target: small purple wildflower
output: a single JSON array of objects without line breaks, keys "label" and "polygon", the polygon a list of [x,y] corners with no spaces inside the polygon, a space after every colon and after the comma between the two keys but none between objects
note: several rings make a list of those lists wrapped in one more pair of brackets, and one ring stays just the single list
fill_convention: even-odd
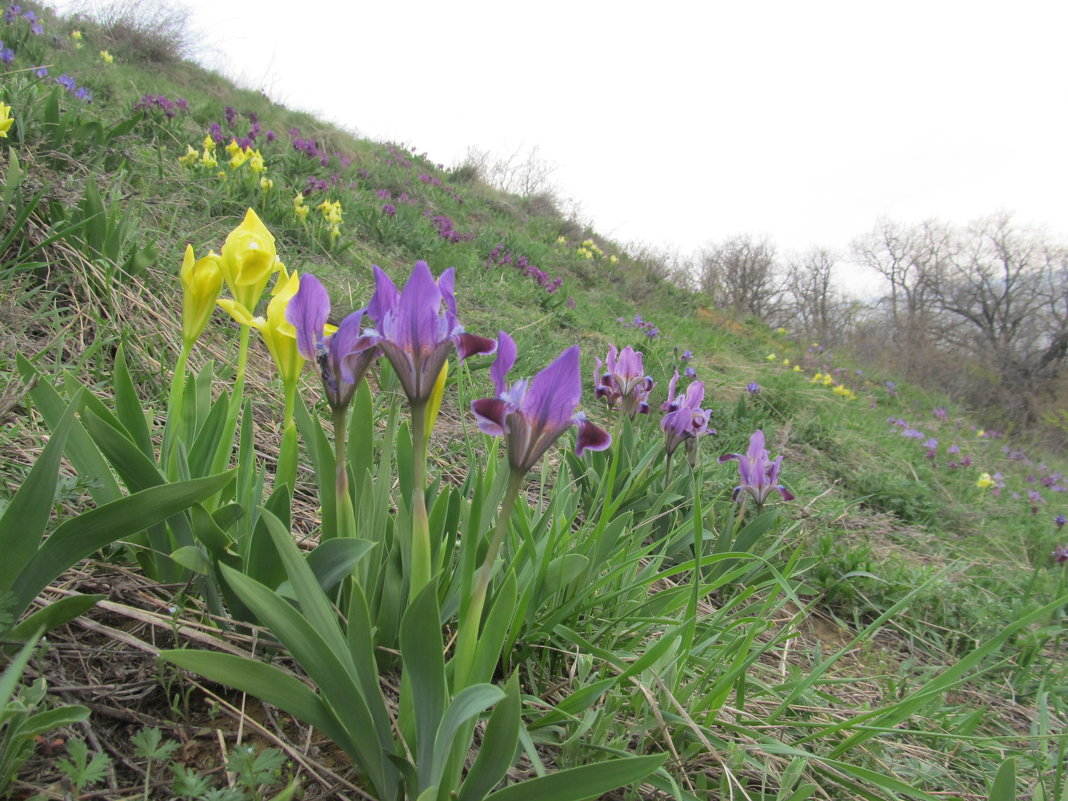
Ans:
[{"label": "small purple wildflower", "polygon": [[1051,554],[1056,564],[1063,564],[1068,561],[1068,546],[1062,545],[1057,545]]},{"label": "small purple wildflower", "polygon": [[382,206],[382,214],[388,217],[393,217],[396,215],[397,211],[396,207],[393,204],[387,203]]},{"label": "small purple wildflower", "polygon": [[751,382],[746,386],[746,391],[751,394],[758,394],[762,392],[762,387],[756,382]]},{"label": "small purple wildflower", "polygon": [[1058,514],[1056,518],[1054,518],[1054,523],[1058,529],[1062,528],[1068,521],[1068,517],[1067,519],[1063,513],[1062,514]]},{"label": "small purple wildflower", "polygon": [[749,448],[746,454],[726,454],[720,457],[719,462],[738,461],[739,484],[734,490],[733,496],[736,501],[743,493],[749,495],[759,506],[763,506],[772,491],[778,491],[784,501],[793,500],[795,496],[778,482],[778,477],[781,467],[782,459],[781,455],[772,461],[765,447],[765,440],[762,430],[757,429],[750,438]]}]

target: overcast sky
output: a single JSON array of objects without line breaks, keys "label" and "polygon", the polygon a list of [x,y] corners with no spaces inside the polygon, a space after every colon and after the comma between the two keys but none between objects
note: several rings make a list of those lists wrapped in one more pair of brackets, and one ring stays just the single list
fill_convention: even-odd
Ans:
[{"label": "overcast sky", "polygon": [[310,111],[371,138],[412,144],[446,166],[459,163],[471,146],[502,154],[538,146],[540,158],[557,166],[552,179],[564,196],[576,199],[600,232],[619,240],[678,246],[684,253],[737,233],[767,234],[784,254],[819,245],[845,252],[851,239],[872,229],[880,214],[906,223],[934,216],[957,224],[1001,210],[1013,211],[1020,223],[1045,225],[1057,237],[1068,231],[1068,47],[1068,2],[864,2],[600,2],[544,0],[534,3],[477,0],[337,3],[211,0],[184,0],[205,37],[202,61],[285,104]]}]

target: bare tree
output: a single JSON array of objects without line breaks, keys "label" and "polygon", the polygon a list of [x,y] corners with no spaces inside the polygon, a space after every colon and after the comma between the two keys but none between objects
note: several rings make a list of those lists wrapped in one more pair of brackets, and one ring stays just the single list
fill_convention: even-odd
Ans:
[{"label": "bare tree", "polygon": [[859,304],[844,297],[834,286],[834,269],[836,258],[829,250],[815,247],[803,256],[789,260],[787,267],[784,289],[785,299],[781,307],[780,323],[828,346],[840,344],[844,336],[854,323]]},{"label": "bare tree", "polygon": [[500,190],[523,197],[530,197],[543,192],[554,196],[557,191],[550,180],[558,167],[540,156],[539,149],[536,145],[525,152],[521,145],[508,155],[495,155],[485,150],[474,147],[469,147],[460,169],[472,172],[481,179]]},{"label": "bare tree", "polygon": [[1035,398],[1055,377],[1068,356],[1068,284],[1064,248],[1047,243],[1039,232],[1016,228],[1006,214],[975,222],[957,236],[951,257],[942,262],[930,285],[944,315],[939,330],[944,342],[970,354],[1000,379],[1000,386],[987,388],[988,393],[995,389],[1002,403],[1026,423],[1034,422]]},{"label": "bare tree", "polygon": [[908,378],[919,378],[924,372],[924,354],[928,351],[935,326],[936,301],[932,287],[943,267],[951,247],[949,230],[935,220],[909,227],[885,219],[879,221],[871,234],[853,241],[853,255],[856,260],[879,273],[887,281],[889,292],[883,301],[888,311],[892,342],[899,354],[900,368]]},{"label": "bare tree", "polygon": [[739,235],[718,243],[711,244],[699,253],[699,273],[701,290],[711,296],[714,305],[728,309],[737,314],[765,319],[771,312],[774,302],[781,293],[774,247],[766,238],[756,238],[750,235]]}]

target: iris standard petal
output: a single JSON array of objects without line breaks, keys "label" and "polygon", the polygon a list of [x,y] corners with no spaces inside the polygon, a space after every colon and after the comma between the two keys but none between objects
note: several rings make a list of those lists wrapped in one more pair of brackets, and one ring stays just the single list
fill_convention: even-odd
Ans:
[{"label": "iris standard petal", "polygon": [[373,271],[376,287],[369,304],[367,311],[368,314],[375,322],[380,329],[382,320],[387,314],[395,310],[399,301],[400,295],[394,283],[380,267],[373,265]]},{"label": "iris standard petal", "polygon": [[497,394],[502,395],[508,388],[506,377],[514,364],[517,354],[517,350],[514,340],[503,330],[498,333],[497,346],[497,355],[489,371],[492,380]]},{"label": "iris standard petal", "polygon": [[330,312],[330,301],[327,291],[314,275],[306,274],[300,278],[298,291],[285,308],[285,319],[296,328],[298,351],[303,358],[313,360],[317,358],[317,349],[323,338],[323,330]]},{"label": "iris standard petal", "polygon": [[534,377],[524,398],[521,410],[525,417],[547,427],[557,427],[569,425],[575,409],[581,399],[581,381],[579,359],[579,347],[575,345],[567,349],[553,362]]}]

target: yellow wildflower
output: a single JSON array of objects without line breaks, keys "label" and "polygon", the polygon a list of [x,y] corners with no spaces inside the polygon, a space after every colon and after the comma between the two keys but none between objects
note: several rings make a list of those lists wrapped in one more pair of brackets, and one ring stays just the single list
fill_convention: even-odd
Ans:
[{"label": "yellow wildflower", "polygon": [[[223,273],[234,303],[243,306],[247,316],[251,316],[272,273],[279,269],[274,237],[253,210],[249,208],[242,223],[229,234],[222,248],[221,256]],[[232,309],[224,306],[233,315]]]},{"label": "yellow wildflower", "polygon": [[112,64],[115,58],[106,50],[101,50],[99,54],[102,61],[107,64]]},{"label": "yellow wildflower", "polygon": [[200,159],[200,164],[207,169],[214,169],[218,164],[214,156],[214,152],[205,149]]},{"label": "yellow wildflower", "polygon": [[609,258],[609,262],[614,265],[618,263],[619,262],[619,258],[615,255],[614,254]]},{"label": "yellow wildflower", "polygon": [[787,333],[787,329],[783,327],[779,327],[776,329],[776,333],[781,334],[785,334]]},{"label": "yellow wildflower", "polygon": [[186,167],[190,167],[194,165],[199,157],[198,151],[188,144],[186,154],[178,159],[179,163]]},{"label": "yellow wildflower", "polygon": [[241,146],[237,143],[236,139],[231,138],[225,147],[226,152],[231,155],[231,157],[238,153],[240,153],[242,150]]},{"label": "yellow wildflower", "polygon": [[12,125],[14,120],[11,116],[11,107],[8,105],[0,102],[0,138],[6,138],[8,132]]},{"label": "yellow wildflower", "polygon": [[193,246],[187,245],[180,273],[180,279],[183,291],[183,308],[182,329],[183,341],[186,348],[191,347],[207,325],[221,290],[223,279],[220,258],[213,250],[199,260],[195,259]]},{"label": "yellow wildflower", "polygon": [[214,139],[210,135],[206,135],[203,141],[203,148],[205,152],[210,152],[214,153],[216,146]]},{"label": "yellow wildflower", "polygon": [[328,222],[335,226],[339,225],[342,221],[342,208],[339,200],[332,202],[325,199],[317,208],[321,211],[323,218]]},{"label": "yellow wildflower", "polygon": [[258,149],[251,152],[248,158],[249,169],[255,173],[263,173],[266,169],[263,157]]},{"label": "yellow wildflower", "polygon": [[260,187],[265,191],[269,191],[273,188],[274,182],[270,179],[263,175],[260,179]]},{"label": "yellow wildflower", "polygon": [[773,353],[769,353],[766,358],[766,360],[770,362],[774,362],[778,360],[777,354]]},{"label": "yellow wildflower", "polygon": [[989,473],[983,471],[976,483],[977,488],[985,490],[996,486],[996,482],[994,481]]},{"label": "yellow wildflower", "polygon": [[73,30],[70,35],[70,38],[75,41],[82,41],[83,36],[80,30]]},{"label": "yellow wildflower", "polygon": [[562,235],[557,238],[556,243],[559,244],[567,244],[567,238]]},{"label": "yellow wildflower", "polygon": [[791,365],[790,359],[786,358],[785,357],[782,361],[782,366],[787,367]]},{"label": "yellow wildflower", "polygon": [[798,372],[798,373],[802,372],[802,368],[798,365],[794,365],[793,370],[794,372]]},{"label": "yellow wildflower", "polygon": [[250,151],[238,148],[235,152],[232,153],[229,164],[232,170],[236,170],[246,163],[250,156]]}]

